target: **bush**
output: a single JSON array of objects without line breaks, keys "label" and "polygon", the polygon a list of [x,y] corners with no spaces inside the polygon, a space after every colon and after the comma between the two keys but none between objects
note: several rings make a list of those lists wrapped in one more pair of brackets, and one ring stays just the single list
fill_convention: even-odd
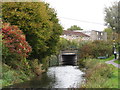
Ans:
[{"label": "bush", "polygon": [[2,84],[3,88],[5,86],[12,85],[15,81],[17,83],[18,82],[22,82],[22,80],[21,80],[17,77],[21,75],[18,75],[16,71],[12,70],[11,67],[3,63],[2,66],[2,72],[3,70],[2,75]]},{"label": "bush", "polygon": [[93,41],[95,42],[90,42],[83,45],[80,49],[80,57],[81,59],[90,58],[96,58],[100,56],[106,56],[110,55],[108,56],[112,55],[112,44],[108,42],[102,41]]},{"label": "bush", "polygon": [[30,77],[31,79],[34,75],[32,71],[30,74],[30,68],[29,70],[25,68],[27,67],[24,65],[24,69],[22,69],[22,68],[18,70],[19,69],[16,70],[6,64],[3,63],[2,66],[2,72],[3,70],[2,75],[2,86],[5,87],[3,86],[8,86],[13,84],[18,83],[25,81],[30,80]]},{"label": "bush", "polygon": [[3,41],[3,61],[5,62],[6,60],[6,63],[9,59],[9,61],[14,59],[16,60],[20,60],[26,58],[32,50],[30,46],[26,41],[25,36],[21,30],[18,30],[20,29],[16,26],[12,26],[8,23],[3,23],[3,27],[2,29],[3,35],[3,39],[2,37]]},{"label": "bush", "polygon": [[31,67],[31,69],[35,74],[35,75],[39,76],[40,75],[44,72],[46,71],[44,70],[43,69],[43,64],[40,64],[38,60],[39,59],[35,59],[29,62]]},{"label": "bush", "polygon": [[81,60],[83,58],[87,59],[85,58],[93,58],[93,52],[92,54],[93,50],[93,47],[96,47],[94,45],[90,43],[89,45],[89,43],[84,45],[80,48],[80,56]]},{"label": "bush", "polygon": [[112,54],[112,42],[100,41],[95,41],[92,43],[96,46],[93,48],[93,51],[94,57],[102,56],[106,56],[107,54],[110,55]]},{"label": "bush", "polygon": [[[2,48],[3,54],[2,52],[3,60],[3,64],[2,69],[3,73],[2,76],[3,78],[2,82],[3,86],[5,86],[17,83],[24,81],[29,80],[35,75],[36,75],[36,72],[38,75],[38,72],[41,73],[44,71],[40,68],[43,67],[39,65],[34,62],[31,65],[31,61],[27,60],[26,58],[27,58],[29,54],[32,50],[30,46],[26,41],[25,36],[21,30],[19,30],[17,26],[13,26],[12,24],[12,26],[8,23],[3,23],[3,29],[2,27],[3,37],[2,36],[3,40]],[[38,59],[36,62],[38,63]],[[37,65],[34,65],[35,64]]]},{"label": "bush", "polygon": [[79,44],[78,42],[73,40],[74,41],[70,41],[63,38],[60,38],[59,44],[60,50],[65,50],[69,49],[67,50],[74,49],[78,49],[80,45]]}]

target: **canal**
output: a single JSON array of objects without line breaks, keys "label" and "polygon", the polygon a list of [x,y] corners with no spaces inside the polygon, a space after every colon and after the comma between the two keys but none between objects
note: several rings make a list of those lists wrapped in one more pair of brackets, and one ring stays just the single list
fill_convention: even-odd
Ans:
[{"label": "canal", "polygon": [[[58,60],[62,63],[58,65],[61,65],[59,66],[55,66],[49,67],[47,72],[38,77],[36,77],[32,79],[29,81],[28,81],[21,83],[13,85],[12,85],[8,88],[80,88],[81,84],[83,83],[84,79],[82,76],[83,76],[84,72],[81,71],[79,67],[79,65],[78,67],[76,63],[77,61],[77,54],[72,52],[72,53],[67,51],[63,51],[60,55],[60,59]],[[53,62],[52,60],[51,62]]]},{"label": "canal", "polygon": [[84,78],[82,76],[84,73],[80,70],[78,66],[58,66],[56,67],[51,67],[47,70],[49,71],[47,72],[42,75],[38,77],[33,78],[32,80],[17,84],[13,85],[12,85],[8,88],[80,88],[80,84],[81,85]]}]

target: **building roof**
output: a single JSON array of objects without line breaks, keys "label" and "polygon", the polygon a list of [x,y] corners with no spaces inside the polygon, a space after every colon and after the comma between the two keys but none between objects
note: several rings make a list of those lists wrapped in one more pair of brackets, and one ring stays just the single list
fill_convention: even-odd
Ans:
[{"label": "building roof", "polygon": [[64,30],[63,33],[65,35],[73,35],[85,37],[90,37],[90,36],[85,34],[81,32],[77,32],[66,30]]}]

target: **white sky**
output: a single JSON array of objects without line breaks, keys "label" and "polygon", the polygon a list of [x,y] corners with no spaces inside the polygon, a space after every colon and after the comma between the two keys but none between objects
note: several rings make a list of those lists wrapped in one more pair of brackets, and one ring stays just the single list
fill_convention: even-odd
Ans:
[{"label": "white sky", "polygon": [[[87,30],[97,30],[101,31],[104,30],[105,26],[104,25],[105,21],[104,23],[104,7],[107,6],[111,6],[111,4],[115,1],[119,1],[117,0],[42,0],[49,3],[51,7],[55,9],[57,13],[58,17],[60,21],[60,23],[64,28],[65,29],[69,28],[72,25],[76,25],[81,27],[82,29]],[[76,20],[71,20],[71,19],[75,19]],[[87,23],[88,22],[90,23]],[[91,23],[92,22],[94,23]],[[96,24],[97,23],[99,24]]]}]

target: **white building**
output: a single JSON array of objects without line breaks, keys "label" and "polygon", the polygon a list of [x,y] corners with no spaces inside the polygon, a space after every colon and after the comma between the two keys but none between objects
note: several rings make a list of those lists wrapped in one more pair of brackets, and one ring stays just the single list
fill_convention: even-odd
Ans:
[{"label": "white building", "polygon": [[90,36],[85,34],[81,32],[76,32],[68,30],[64,30],[62,35],[60,36],[68,40],[72,40],[83,41],[83,40],[86,41],[90,40]]},{"label": "white building", "polygon": [[[97,40],[103,40],[107,41],[107,32],[101,31],[91,30],[93,31],[79,31],[80,32],[85,33],[83,34],[89,35],[92,41]],[[77,29],[75,32],[79,32],[78,31]]]}]

